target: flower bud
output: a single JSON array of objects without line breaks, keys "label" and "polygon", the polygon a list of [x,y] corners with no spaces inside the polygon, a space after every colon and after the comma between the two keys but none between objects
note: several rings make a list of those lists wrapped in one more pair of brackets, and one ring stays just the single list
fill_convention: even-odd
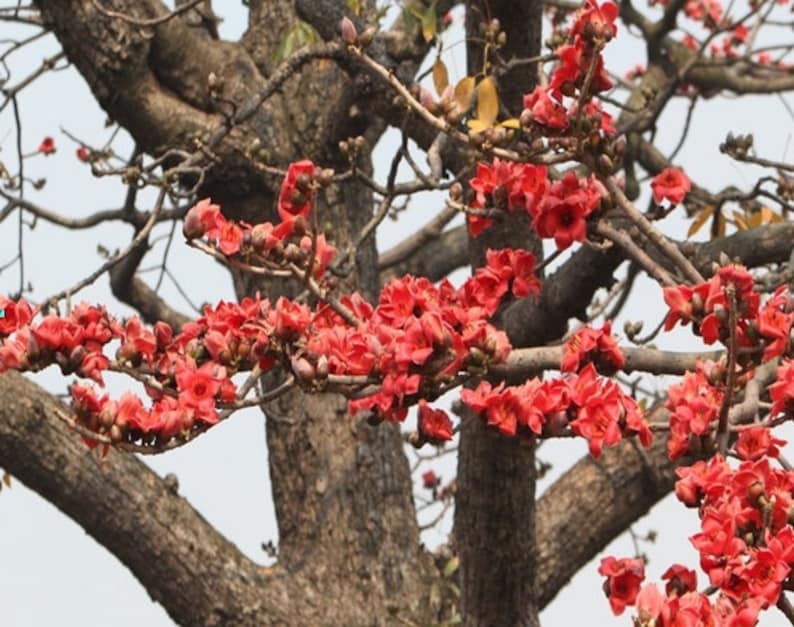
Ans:
[{"label": "flower bud", "polygon": [[317,360],[316,369],[316,375],[318,379],[327,379],[329,372],[329,365],[327,357],[325,355],[321,355]]},{"label": "flower bud", "polygon": [[346,15],[340,22],[340,30],[343,41],[349,45],[354,45],[357,43],[358,35],[355,25]]},{"label": "flower bud", "polygon": [[109,435],[112,442],[117,443],[121,441],[123,437],[123,433],[121,429],[120,429],[118,425],[113,424],[110,429]]},{"label": "flower bud", "polygon": [[199,212],[192,209],[186,214],[183,225],[183,233],[186,239],[189,240],[197,239],[203,237],[204,233],[204,227],[200,219]]},{"label": "flower bud", "polygon": [[308,382],[314,379],[316,374],[316,370],[308,360],[303,357],[291,357],[291,367],[293,372],[301,381]]}]

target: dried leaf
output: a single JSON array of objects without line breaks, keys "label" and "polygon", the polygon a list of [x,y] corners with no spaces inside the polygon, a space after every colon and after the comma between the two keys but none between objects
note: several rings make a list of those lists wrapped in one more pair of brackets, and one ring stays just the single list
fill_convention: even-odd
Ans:
[{"label": "dried leaf", "polygon": [[437,15],[435,5],[435,3],[432,3],[425,12],[422,17],[422,33],[426,42],[430,42],[435,36],[437,32]]},{"label": "dried leaf", "polygon": [[712,215],[714,211],[714,206],[708,205],[697,214],[690,227],[687,233],[687,238],[689,238],[696,234]]},{"label": "dried leaf", "polygon": [[11,486],[11,475],[7,472],[4,471],[3,474],[2,478],[2,482],[6,487],[10,488]]},{"label": "dried leaf", "polygon": [[466,111],[469,109],[474,91],[475,85],[475,81],[474,77],[466,76],[457,83],[454,90],[454,97],[461,111]]},{"label": "dried leaf", "polygon": [[479,119],[472,119],[467,121],[468,128],[474,132],[481,132],[485,130],[491,126]]},{"label": "dried leaf", "polygon": [[507,128],[519,130],[521,128],[520,121],[515,118],[511,118],[500,122],[500,126]]},{"label": "dried leaf", "polygon": [[782,216],[776,213],[770,208],[766,206],[762,206],[761,211],[762,220],[762,224],[767,224],[782,221]]},{"label": "dried leaf", "polygon": [[499,102],[494,81],[489,77],[487,77],[478,84],[477,91],[477,118],[488,126],[492,126],[498,117],[499,107]]},{"label": "dried leaf", "polygon": [[739,230],[746,230],[750,228],[745,218],[741,213],[737,211],[733,211],[733,219],[734,223]]},{"label": "dried leaf", "polygon": [[448,79],[448,72],[444,63],[439,58],[434,63],[432,71],[433,81],[437,94],[440,96],[447,86],[449,82]]}]

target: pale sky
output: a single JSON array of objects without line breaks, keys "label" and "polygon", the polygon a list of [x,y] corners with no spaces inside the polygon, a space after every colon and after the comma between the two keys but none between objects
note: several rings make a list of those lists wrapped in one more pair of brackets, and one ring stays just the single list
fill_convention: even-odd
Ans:
[{"label": "pale sky", "polygon": [[[0,624],[15,627],[65,626],[98,627],[169,626],[174,624],[119,561],[48,503],[17,482],[0,493]],[[160,474],[172,472],[179,477],[180,491],[205,517],[253,559],[265,563],[261,542],[278,540],[268,480],[263,418],[257,410],[240,413],[186,447],[146,460]],[[121,205],[124,192],[114,181],[93,179],[88,168],[74,157],[75,146],[60,129],[99,145],[109,136],[102,114],[76,70],[70,69],[50,75],[24,91],[20,98],[24,129],[24,151],[33,151],[46,134],[55,137],[57,154],[25,161],[27,176],[47,178],[43,191],[28,191],[31,200],[71,217]],[[754,130],[760,153],[771,158],[791,157],[786,152],[792,119],[775,96],[764,100],[743,98],[739,107],[731,100],[708,101],[695,113],[696,140],[689,142],[677,160],[700,183],[717,189],[730,181],[747,186],[753,171],[747,167],[740,170],[716,149],[726,132]],[[26,275],[34,287],[29,299],[37,301],[75,282],[102,263],[96,245],[112,250],[129,242],[128,226],[104,226],[85,232],[68,232],[39,221],[34,232],[25,232]],[[655,545],[642,546],[652,559],[647,569],[649,580],[655,580],[675,560],[695,568],[698,557],[685,538],[697,530],[697,516],[668,497],[635,527],[640,536],[654,528],[660,537]],[[629,613],[615,620],[603,595],[596,561],[584,567],[541,616],[544,626],[563,627],[585,616],[591,625],[631,625]],[[182,245],[178,236],[168,265],[196,303],[234,297],[226,271]],[[382,250],[403,238],[442,206],[437,197],[417,197],[398,223],[383,230],[378,242]],[[585,442],[567,440],[546,442],[538,455],[555,466],[541,485],[541,490],[586,452]],[[644,54],[624,28],[607,52],[607,66],[620,72],[645,61]],[[660,290],[646,280],[633,296],[630,319],[644,319],[653,327],[662,315]],[[12,57],[10,65],[17,79],[58,48],[50,36],[43,43]],[[225,19],[221,35],[234,40],[245,27],[245,12],[240,2],[214,3]],[[15,171],[14,128],[10,109],[0,114],[0,160]],[[668,150],[676,143],[684,109],[677,103],[661,118],[659,144]],[[78,299],[108,303],[110,311],[123,317],[132,311],[112,300],[106,277],[81,293]],[[16,251],[16,219],[0,224],[0,266]],[[68,381],[54,368],[33,377],[52,392],[64,393]],[[692,350],[700,345],[688,332],[680,331],[663,337],[663,347]],[[378,151],[377,165],[382,173],[396,144],[396,132],[390,132]],[[463,74],[462,46],[456,45],[447,59],[452,79]],[[14,267],[0,274],[0,292],[14,292],[19,281]],[[604,552],[621,556],[633,555],[632,543],[625,534]],[[681,238],[686,227],[679,209],[664,225]],[[30,32],[22,27],[0,24],[0,38],[19,38]],[[441,541],[452,524],[449,517],[441,528],[424,538],[431,547]],[[162,293],[179,309],[189,310],[167,280]],[[445,480],[454,475],[454,460],[432,466]],[[461,13],[456,11],[456,24],[446,37],[449,43],[461,41]],[[114,376],[108,390],[115,395],[130,387],[126,381]],[[781,625],[779,614],[764,613],[761,626]],[[147,258],[151,264],[159,263],[163,242]],[[161,225],[155,235],[166,233],[169,225]],[[620,333],[623,317],[613,327]]]}]

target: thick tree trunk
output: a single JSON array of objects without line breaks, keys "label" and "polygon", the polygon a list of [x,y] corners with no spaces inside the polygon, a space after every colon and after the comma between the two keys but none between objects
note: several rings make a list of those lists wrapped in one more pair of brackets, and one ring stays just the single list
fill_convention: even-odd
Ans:
[{"label": "thick tree trunk", "polygon": [[[489,430],[478,417],[467,411],[464,415],[458,460],[458,485],[454,524],[455,545],[461,561],[461,612],[465,625],[538,626],[534,583],[536,575],[535,540],[535,479],[534,442],[504,437]],[[479,0],[472,0],[466,3],[467,73],[474,76],[483,70],[482,28],[493,18],[498,19],[507,36],[507,44],[501,51],[506,58],[536,55],[540,45],[541,4],[536,2],[520,3]],[[474,266],[482,265],[487,248],[529,248],[540,258],[542,250],[526,219],[517,224],[507,220],[496,224],[470,243]],[[500,83],[501,103],[516,115],[520,112],[522,95],[534,87],[535,74],[529,67]]]}]

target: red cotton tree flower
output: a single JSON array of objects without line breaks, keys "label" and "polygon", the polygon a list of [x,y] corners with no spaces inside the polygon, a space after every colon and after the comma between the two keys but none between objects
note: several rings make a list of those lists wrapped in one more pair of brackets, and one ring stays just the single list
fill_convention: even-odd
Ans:
[{"label": "red cotton tree flower", "polygon": [[[346,2],[335,0],[231,3],[110,0],[37,1],[1,10],[3,81],[0,110],[10,131],[0,167],[0,230],[0,459],[4,513],[1,623],[84,624],[86,582],[92,582],[91,615],[162,625],[523,625],[624,624],[639,627],[740,627],[794,623],[794,479],[787,440],[794,413],[793,167],[778,138],[793,80],[789,1],[586,2]],[[42,495],[122,562],[135,579],[124,587],[90,565],[91,547],[36,526],[19,484]],[[261,522],[254,509],[263,493],[272,497],[273,522]],[[674,494],[673,512],[640,519],[667,494]],[[571,582],[582,568],[603,578],[603,587]],[[93,121],[84,98],[89,92],[102,112]],[[603,552],[627,528],[633,541]],[[24,569],[34,569],[39,584],[34,593]],[[236,470],[249,457],[259,471]],[[162,455],[152,470],[141,458]]]}]

